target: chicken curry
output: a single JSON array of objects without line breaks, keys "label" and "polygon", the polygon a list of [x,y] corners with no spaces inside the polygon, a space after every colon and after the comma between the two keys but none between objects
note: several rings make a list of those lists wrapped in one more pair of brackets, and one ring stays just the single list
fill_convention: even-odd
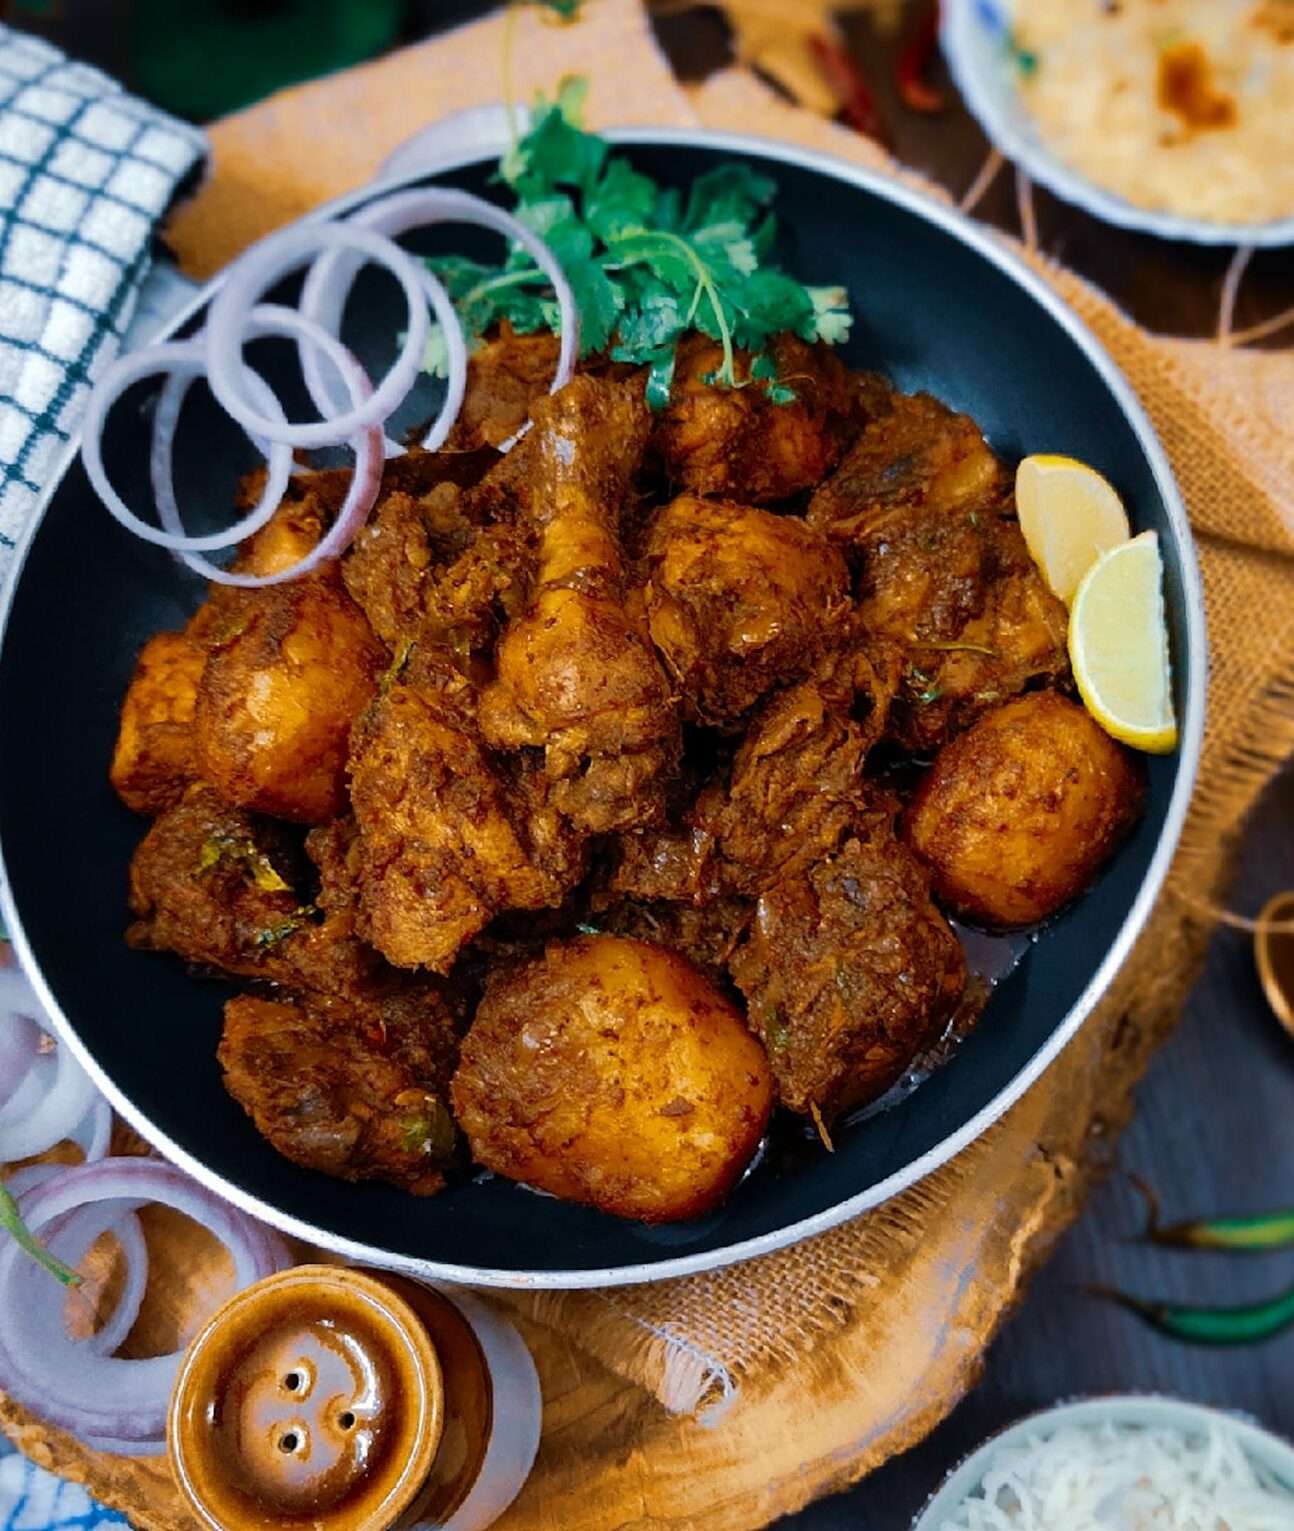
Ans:
[{"label": "chicken curry", "polygon": [[[667,408],[648,411],[641,371],[598,362],[548,397],[556,341],[502,329],[473,354],[468,397],[448,450],[393,459],[371,519],[343,558],[297,580],[253,590],[217,586],[186,627],[148,642],[124,702],[111,777],[124,803],[153,820],[131,862],[129,942],[239,981],[217,1052],[228,1090],[278,1152],[317,1171],[431,1194],[475,1165],[620,1216],[658,1221],[699,1215],[731,1189],[755,1153],[774,1109],[803,1115],[821,1134],[878,1097],[977,1003],[951,917],[996,930],[1041,922],[1081,893],[1138,816],[1143,784],[1133,760],[1071,697],[1064,609],[1034,568],[1014,515],[1011,478],[967,416],[847,369],[828,348],[785,336],[775,342],[778,395],[738,360],[738,387],[713,387],[717,346],[699,335],[683,343]],[[290,566],[325,533],[347,487],[342,470],[300,471],[274,521],[240,550],[238,568],[259,574]]]}]

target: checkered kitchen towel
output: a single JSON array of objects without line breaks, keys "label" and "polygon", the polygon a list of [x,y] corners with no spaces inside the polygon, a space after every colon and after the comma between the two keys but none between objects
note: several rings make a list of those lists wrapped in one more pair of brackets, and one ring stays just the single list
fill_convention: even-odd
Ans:
[{"label": "checkered kitchen towel", "polygon": [[[91,383],[115,356],[148,267],[153,230],[179,183],[207,152],[203,134],[125,95],[113,81],[89,67],[71,62],[47,44],[0,27],[0,585],[44,481],[79,422]],[[123,1517],[94,1503],[79,1485],[65,1483],[13,1452],[0,1436],[0,1531],[100,1531],[129,1524]]]},{"label": "checkered kitchen towel", "polygon": [[112,80],[37,40],[0,26],[0,583],[44,481],[78,423],[91,383],[114,357],[150,260],[152,231],[179,183],[206,153],[205,135],[128,96]]}]

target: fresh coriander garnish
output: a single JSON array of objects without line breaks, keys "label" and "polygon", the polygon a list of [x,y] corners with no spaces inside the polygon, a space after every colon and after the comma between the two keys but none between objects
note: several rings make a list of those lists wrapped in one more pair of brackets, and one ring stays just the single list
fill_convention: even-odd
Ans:
[{"label": "fresh coriander garnish", "polygon": [[[844,287],[806,287],[769,258],[777,226],[770,208],[776,189],[773,181],[741,163],[726,164],[697,178],[686,193],[663,187],[578,124],[587,83],[573,78],[563,83],[555,100],[538,102],[529,129],[503,157],[498,172],[517,197],[516,215],[550,246],[569,280],[581,314],[581,357],[605,352],[615,361],[648,366],[647,401],[658,410],[669,400],[678,340],[693,329],[720,343],[723,359],[712,380],[718,387],[740,387],[736,351],[753,353],[749,381],[762,383],[773,402],[789,403],[796,394],[764,351],[770,339],[788,330],[806,341],[839,344],[847,338],[852,320]],[[478,338],[503,320],[523,334],[559,327],[557,307],[550,284],[525,251],[514,247],[500,266],[453,255],[428,258],[428,265],[444,281],[468,336]],[[423,363],[428,371],[444,375],[444,341],[435,328]]]}]

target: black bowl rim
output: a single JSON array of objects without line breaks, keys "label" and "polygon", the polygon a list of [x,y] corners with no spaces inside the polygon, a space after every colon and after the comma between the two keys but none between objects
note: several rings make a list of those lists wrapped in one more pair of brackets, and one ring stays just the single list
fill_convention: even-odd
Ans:
[{"label": "black bowl rim", "polygon": [[[508,1289],[568,1289],[612,1287],[671,1279],[742,1262],[809,1239],[878,1206],[916,1184],[980,1137],[1037,1081],[1082,1026],[1128,956],[1161,889],[1179,839],[1198,770],[1204,726],[1207,656],[1203,593],[1190,523],[1165,453],[1139,400],[1107,352],[1072,310],[998,236],[948,206],[898,181],[825,153],[766,138],[693,129],[626,128],[603,133],[616,144],[705,149],[792,166],[848,184],[934,224],[1015,283],[1064,330],[1093,366],[1133,429],[1163,500],[1181,569],[1185,611],[1187,683],[1179,726],[1178,766],[1162,832],[1141,885],[1115,939],[1080,996],[1035,1055],[991,1101],[960,1128],[898,1172],[823,1211],[752,1239],[668,1260],[598,1269],[516,1271],[412,1258],[346,1238],[284,1213],[215,1173],[159,1130],[114,1084],[76,1033],[35,961],[4,871],[4,851],[0,843],[0,911],[23,965],[63,1042],[68,1044],[114,1109],[163,1155],[231,1204],[288,1234],[357,1263],[402,1270],[421,1279]],[[319,207],[298,222],[311,223],[339,216],[374,198],[492,158],[477,148],[437,160],[436,167],[378,180]],[[27,554],[44,517],[80,447],[80,432],[68,443],[22,537],[0,603],[0,646]],[[166,339],[211,301],[227,273],[218,273],[154,339]]]}]

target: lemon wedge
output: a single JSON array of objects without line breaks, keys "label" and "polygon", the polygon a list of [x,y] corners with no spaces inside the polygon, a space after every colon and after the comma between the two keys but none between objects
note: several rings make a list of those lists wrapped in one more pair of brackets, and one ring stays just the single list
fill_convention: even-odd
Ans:
[{"label": "lemon wedge", "polygon": [[1030,552],[1052,592],[1069,606],[1081,579],[1104,552],[1130,539],[1128,518],[1117,492],[1099,472],[1075,459],[1055,454],[1036,454],[1022,460],[1016,474],[1016,503],[1020,526]]},{"label": "lemon wedge", "polygon": [[1171,695],[1171,674],[1163,592],[1163,569],[1157,534],[1150,530],[1104,553],[1081,580],[1072,602],[1068,638],[1070,658],[1078,689],[1090,713],[1107,732],[1126,744],[1151,753],[1167,753],[1175,748],[1178,736]]}]

